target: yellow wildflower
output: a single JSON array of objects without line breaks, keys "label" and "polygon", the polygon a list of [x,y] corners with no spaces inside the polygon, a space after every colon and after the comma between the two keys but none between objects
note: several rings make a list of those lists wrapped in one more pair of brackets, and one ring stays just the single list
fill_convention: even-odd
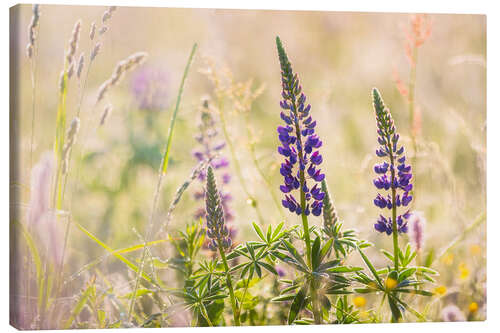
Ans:
[{"label": "yellow wildflower", "polygon": [[358,296],[353,299],[353,301],[354,305],[358,308],[363,308],[366,304],[366,300],[365,298],[361,296]]},{"label": "yellow wildflower", "polygon": [[469,250],[472,255],[476,255],[476,256],[480,255],[481,251],[481,247],[477,244],[474,244],[470,246]]},{"label": "yellow wildflower", "polygon": [[460,279],[463,280],[464,280],[469,276],[470,272],[465,263],[461,263],[459,266],[460,275]]},{"label": "yellow wildflower", "polygon": [[448,254],[442,258],[442,262],[446,265],[449,266],[453,263],[454,255],[451,253]]},{"label": "yellow wildflower", "polygon": [[447,290],[446,286],[442,285],[440,286],[439,286],[434,289],[434,293],[437,295],[442,296],[446,294]]},{"label": "yellow wildflower", "polygon": [[477,303],[475,302],[471,302],[469,305],[469,309],[470,313],[474,313],[477,312],[477,311],[479,307]]}]

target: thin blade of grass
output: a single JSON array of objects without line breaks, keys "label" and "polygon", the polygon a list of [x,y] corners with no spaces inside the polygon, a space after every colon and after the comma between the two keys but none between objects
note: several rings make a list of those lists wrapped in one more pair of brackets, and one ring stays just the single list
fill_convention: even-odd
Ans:
[{"label": "thin blade of grass", "polygon": [[57,162],[57,166],[55,178],[54,189],[54,196],[53,201],[54,205],[57,209],[61,209],[62,203],[62,193],[61,174],[62,152],[64,144],[65,135],[66,127],[66,106],[67,84],[68,79],[67,75],[66,64],[65,65],[64,73],[62,79],[62,88],[60,92],[56,118],[56,134],[54,146],[55,159]]},{"label": "thin blade of grass", "polygon": [[[138,269],[136,265],[135,265],[116,251],[115,251],[110,247],[100,240],[76,221],[72,222],[85,234],[91,239],[111,254],[124,263],[131,269],[135,272],[138,273]],[[151,283],[153,283],[153,281],[146,273],[142,273],[141,276],[147,281]]]},{"label": "thin blade of grass", "polygon": [[83,292],[73,310],[70,316],[64,325],[64,329],[68,329],[72,326],[71,325],[76,318],[81,312],[86,304],[91,294],[92,290],[95,286],[93,284],[88,286],[86,290]]},{"label": "thin blade of grass", "polygon": [[173,130],[180,103],[185,81],[191,64],[198,44],[195,43],[192,48],[190,55],[187,62],[181,82],[177,98],[176,106],[170,124],[165,152],[160,170],[158,179],[153,197],[153,201],[150,215],[148,223],[146,227],[145,242],[145,246],[142,251],[139,269],[137,273],[133,295],[131,299],[127,318],[129,322],[134,308],[136,297],[136,293],[139,286],[139,276],[141,276],[144,268],[144,264],[146,257],[147,249],[146,245],[154,228],[154,218],[162,184],[163,178],[167,170],[171,144],[172,144]]},{"label": "thin blade of grass", "polygon": [[173,213],[183,194],[188,188],[193,181],[197,178],[200,173],[205,167],[211,163],[211,162],[216,156],[211,157],[201,161],[197,165],[193,170],[191,174],[177,190],[171,204],[170,205],[164,222],[161,227],[160,234],[163,232],[167,232],[169,224],[172,218]]},{"label": "thin blade of grass", "polygon": [[164,174],[167,172],[168,164],[173,135],[173,131],[177,115],[179,108],[184,86],[189,70],[191,64],[195,53],[197,48],[197,44],[195,43],[192,48],[187,64],[184,70],[184,72],[179,89],[177,97],[176,104],[170,123],[168,134],[167,142],[165,152],[163,157],[163,161],[161,169]]}]

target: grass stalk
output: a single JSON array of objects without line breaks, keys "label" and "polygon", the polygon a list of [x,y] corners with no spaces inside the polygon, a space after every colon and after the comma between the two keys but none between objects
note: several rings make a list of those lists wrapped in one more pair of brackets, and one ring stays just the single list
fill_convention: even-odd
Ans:
[{"label": "grass stalk", "polygon": [[166,173],[168,166],[168,162],[173,135],[173,131],[177,114],[179,110],[180,103],[185,82],[195,53],[198,45],[195,43],[192,48],[191,52],[186,65],[179,89],[176,103],[172,118],[170,123],[165,152],[163,158],[160,169],[157,183],[153,198],[153,201],[144,241],[145,241],[141,256],[139,269],[136,275],[135,284],[131,299],[127,317],[129,322],[130,321],[134,308],[141,275],[143,273],[147,250],[146,249],[153,230],[154,222],[154,216],[156,212],[156,209],[164,176]]},{"label": "grass stalk", "polygon": [[[31,127],[30,150],[30,160],[29,169],[31,173],[33,165],[33,149],[35,133],[35,126],[36,104],[36,87],[37,69],[36,62],[38,50],[36,43],[33,48],[33,55],[30,61],[31,82],[32,90],[32,108]],[[27,295],[26,302],[25,307],[26,305],[27,317],[30,318],[31,316],[31,306],[30,302],[31,296],[31,275],[32,273],[30,265],[28,265],[27,270],[27,277],[25,286]],[[30,262],[31,260],[29,257],[28,259]]]},{"label": "grass stalk", "polygon": [[66,108],[67,86],[68,79],[67,72],[67,63],[64,64],[64,71],[61,81],[61,83],[56,120],[56,134],[54,146],[55,159],[57,164],[54,184],[53,199],[53,206],[56,210],[61,209],[62,201],[62,188],[61,184],[62,162],[62,152],[65,140],[66,122]]}]

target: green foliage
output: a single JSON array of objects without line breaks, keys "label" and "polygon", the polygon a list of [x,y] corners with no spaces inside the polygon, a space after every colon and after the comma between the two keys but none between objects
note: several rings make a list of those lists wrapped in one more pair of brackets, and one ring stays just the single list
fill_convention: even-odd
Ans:
[{"label": "green foliage", "polygon": [[[364,294],[381,292],[387,300],[392,314],[392,320],[398,322],[402,319],[403,315],[402,309],[408,311],[420,320],[425,321],[425,316],[411,308],[403,299],[404,294],[427,296],[433,296],[432,292],[420,288],[425,283],[418,277],[422,277],[426,280],[433,279],[428,275],[435,275],[438,273],[430,268],[410,265],[416,256],[416,252],[411,250],[410,244],[408,244],[404,252],[399,249],[398,253],[400,264],[397,271],[389,266],[384,269],[376,270],[374,266],[360,247],[358,251],[372,275],[372,278],[362,272],[356,272],[355,280],[363,286],[354,289],[355,292]],[[394,255],[384,249],[382,252],[392,263]]]}]

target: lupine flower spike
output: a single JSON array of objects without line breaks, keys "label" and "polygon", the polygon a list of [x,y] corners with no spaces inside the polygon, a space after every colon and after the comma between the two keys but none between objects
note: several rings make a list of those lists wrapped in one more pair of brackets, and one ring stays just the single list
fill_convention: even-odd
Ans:
[{"label": "lupine flower spike", "polygon": [[328,231],[334,230],[335,227],[338,221],[338,217],[327,187],[326,180],[321,181],[321,188],[325,195],[323,201],[323,225],[325,230]]},{"label": "lupine flower spike", "polygon": [[225,250],[231,248],[232,243],[227,226],[225,225],[224,212],[212,167],[209,166],[207,172],[207,178],[205,195],[206,209],[207,235],[211,240],[209,244],[209,248],[216,252],[220,245]]},{"label": "lupine flower spike", "polygon": [[[373,92],[373,102],[376,118],[379,148],[375,151],[377,156],[386,159],[383,163],[378,164],[374,166],[374,170],[377,175],[373,182],[376,188],[381,191],[386,191],[390,192],[386,195],[378,193],[374,200],[374,204],[381,209],[387,209],[393,213],[391,217],[386,217],[381,213],[374,226],[376,231],[390,235],[394,232],[405,233],[408,231],[408,220],[411,215],[409,209],[401,215],[396,214],[397,207],[408,207],[412,199],[410,192],[413,186],[410,182],[412,177],[411,166],[406,164],[406,159],[403,146],[398,144],[399,139],[399,135],[396,130],[390,111],[386,107],[378,90],[374,87]],[[393,225],[393,219],[397,221]]]},{"label": "lupine flower spike", "polygon": [[[216,124],[209,106],[209,101],[204,99],[200,110],[201,116],[201,120],[198,127],[199,131],[195,138],[200,146],[193,152],[193,156],[200,162],[206,160],[210,160],[210,166],[214,169],[214,173],[217,173],[221,177],[222,183],[219,187],[221,202],[224,212],[224,216],[226,223],[232,221],[234,216],[229,204],[232,199],[231,194],[224,189],[231,182],[231,175],[228,170],[229,166],[229,160],[225,157],[221,155],[221,151],[225,148],[225,142],[216,140],[218,132],[217,133]],[[200,207],[194,214],[195,219],[205,216],[205,209]],[[202,200],[204,197],[204,190],[202,189],[194,193],[195,200]],[[206,177],[206,172],[204,168],[199,174],[198,179],[204,184]],[[234,227],[227,225],[233,237],[236,230]]]},{"label": "lupine flower spike", "polygon": [[[285,161],[281,164],[280,172],[284,179],[284,184],[280,186],[280,190],[285,194],[285,198],[282,202],[283,206],[298,215],[304,212],[306,216],[311,213],[316,216],[321,215],[323,204],[324,193],[321,189],[320,182],[326,177],[319,168],[323,160],[318,149],[322,146],[322,142],[315,132],[316,123],[310,115],[311,106],[306,103],[306,97],[299,82],[298,74],[294,74],[285,51],[279,38],[277,38],[277,46],[281,68],[282,90],[282,100],[279,104],[283,110],[280,118],[285,122],[285,126],[278,126],[277,131],[281,144],[278,148],[278,152],[285,157]],[[299,202],[293,195],[294,190],[299,190],[300,195]]]},{"label": "lupine flower spike", "polygon": [[422,212],[417,212],[413,211],[411,216],[408,222],[409,226],[409,239],[413,246],[417,251],[421,251],[424,246],[425,238],[425,230],[426,220]]}]

